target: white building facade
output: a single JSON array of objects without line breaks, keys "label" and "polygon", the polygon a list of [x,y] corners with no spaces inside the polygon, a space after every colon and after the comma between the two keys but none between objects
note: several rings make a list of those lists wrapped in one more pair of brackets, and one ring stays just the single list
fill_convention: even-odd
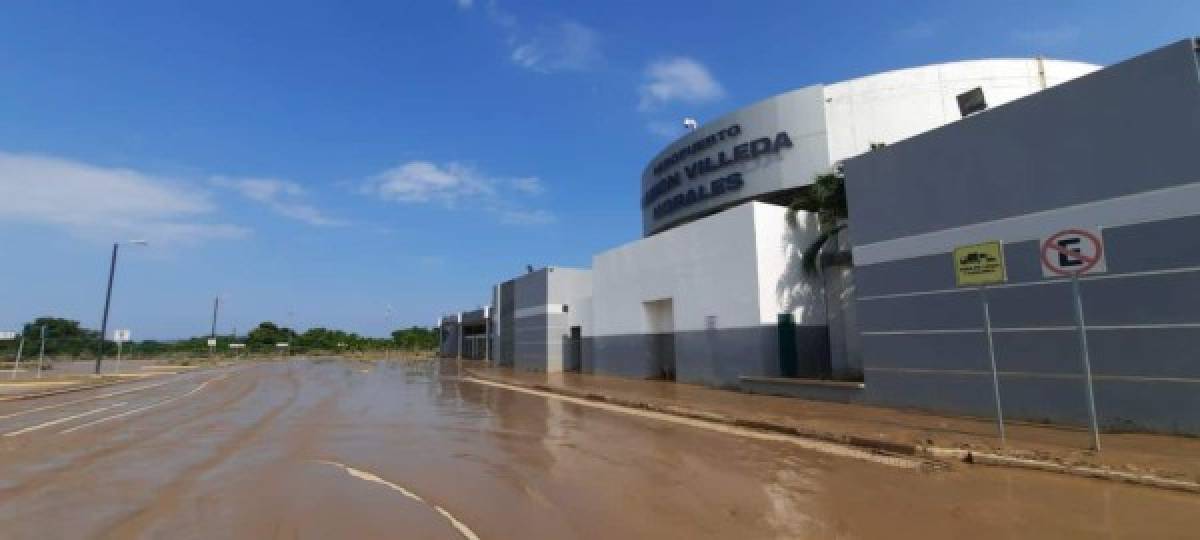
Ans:
[{"label": "white building facade", "polygon": [[[831,269],[812,277],[801,271],[801,252],[820,233],[815,215],[800,214],[795,227],[787,224],[785,205],[819,175],[833,171],[842,160],[955,121],[983,106],[993,107],[1096,70],[1096,65],[1040,59],[1000,59],[959,62],[898,70],[829,85],[815,85],[774,96],[705,123],[667,146],[646,165],[642,181],[643,238],[594,256],[591,274],[551,288],[552,274],[521,277],[496,287],[498,364],[531,370],[584,372],[644,378],[662,378],[722,387],[743,387],[746,378],[787,376],[851,378],[862,372],[853,330],[852,286],[848,270]],[[520,355],[525,343],[536,345],[537,354]],[[526,293],[523,283],[538,283]]]},{"label": "white building facade", "polygon": [[593,324],[583,329],[586,341],[584,371],[635,377],[659,377],[723,387],[744,387],[748,378],[803,377],[861,378],[862,368],[855,328],[853,289],[849,268],[828,268],[812,277],[801,270],[801,253],[820,232],[816,216],[800,213],[795,227],[787,225],[784,206],[819,175],[833,171],[843,160],[953,122],[980,109],[999,105],[1099,69],[1091,64],[1041,59],[1000,59],[950,63],[892,71],[835,84],[810,86],[775,96],[706,123],[663,149],[643,170],[641,203],[645,238],[594,256]]}]

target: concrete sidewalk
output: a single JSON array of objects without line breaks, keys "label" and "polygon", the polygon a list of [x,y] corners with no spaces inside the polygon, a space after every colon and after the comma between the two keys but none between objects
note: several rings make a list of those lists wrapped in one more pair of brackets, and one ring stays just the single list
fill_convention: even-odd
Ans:
[{"label": "concrete sidewalk", "polygon": [[714,421],[778,431],[899,453],[949,458],[960,457],[986,464],[1015,466],[1135,482],[1200,493],[1200,438],[1128,433],[1101,434],[1102,453],[1089,451],[1090,436],[1086,429],[1025,423],[1007,424],[1008,445],[1001,448],[992,419],[950,417],[897,409],[814,401],[728,391],[687,384],[567,373],[551,374],[518,372],[508,368],[469,367],[466,374],[487,380]]}]

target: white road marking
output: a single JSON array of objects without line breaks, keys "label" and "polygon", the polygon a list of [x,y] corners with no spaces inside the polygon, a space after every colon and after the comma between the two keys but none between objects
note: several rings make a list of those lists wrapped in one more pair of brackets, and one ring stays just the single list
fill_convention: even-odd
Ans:
[{"label": "white road marking", "polygon": [[63,423],[83,417],[99,413],[113,408],[122,406],[127,403],[122,402],[111,405],[95,409],[81,413],[61,418],[21,429],[16,431],[5,433],[4,437],[11,437],[57,425]]},{"label": "white road marking", "polygon": [[181,381],[184,379],[176,379],[154,384],[145,385],[138,387],[115,392],[111,392],[86,398],[28,409],[0,416],[0,420],[34,413],[46,410],[50,410],[80,403],[108,398],[154,388]]},{"label": "white road marking", "polygon": [[231,373],[227,373],[221,376],[206,381],[195,388],[181,395],[160,400],[149,405],[133,409],[114,415],[95,420],[69,428],[59,432],[58,434],[65,434],[130,415],[136,414],[155,407],[182,399],[198,392],[211,383],[227,378]]},{"label": "white road marking", "polygon": [[919,469],[923,465],[922,461],[898,456],[885,455],[850,446],[785,434],[757,430],[697,419],[683,417],[647,410],[635,409],[609,403],[594,401],[469,377],[463,380],[475,383],[572,403],[580,406],[600,409],[617,413],[654,419],[672,423],[755,439],[788,443],[809,450],[836,456],[862,460],[878,464],[907,469]]},{"label": "white road marking", "polygon": [[429,506],[448,520],[455,529],[465,538],[472,540],[479,540],[478,536],[468,527],[443,508],[426,501],[418,495],[400,485],[396,484],[369,472],[354,468],[338,462],[323,460],[313,460],[313,462],[324,464],[340,468],[353,477],[385,486],[400,493],[405,497]]}]

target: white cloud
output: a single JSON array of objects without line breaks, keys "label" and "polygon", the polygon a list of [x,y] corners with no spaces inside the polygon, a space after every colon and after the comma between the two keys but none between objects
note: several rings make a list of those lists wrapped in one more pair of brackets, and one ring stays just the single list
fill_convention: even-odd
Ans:
[{"label": "white cloud", "polygon": [[487,18],[494,24],[511,33],[508,36],[511,42],[512,37],[511,32],[515,31],[518,24],[516,17],[499,8],[497,0],[488,0],[486,8]]},{"label": "white cloud", "polygon": [[722,98],[725,94],[723,87],[711,74],[705,66],[694,59],[683,57],[677,57],[653,62],[647,66],[643,83],[639,89],[640,97],[639,110],[647,111],[672,102],[695,104],[713,101]]},{"label": "white cloud", "polygon": [[1061,25],[1056,27],[1028,30],[1019,30],[1012,33],[1013,40],[1026,45],[1037,47],[1054,47],[1077,41],[1082,33],[1080,27],[1072,25]]},{"label": "white cloud", "polygon": [[473,0],[456,0],[456,6],[461,10],[470,10],[473,6]]},{"label": "white cloud", "polygon": [[461,205],[479,208],[496,216],[502,223],[527,225],[548,223],[554,220],[553,214],[544,210],[527,210],[513,196],[527,196],[541,194],[545,190],[538,177],[523,177],[513,178],[489,176],[463,164],[452,162],[442,165],[426,161],[410,161],[368,178],[363,184],[359,191],[387,201],[411,204],[437,203],[447,208],[456,208]]},{"label": "white cloud", "polygon": [[[510,60],[517,66],[541,73],[588,70],[599,64],[603,58],[601,51],[599,34],[590,27],[573,20],[563,20],[538,26],[531,30],[520,22],[516,16],[500,8],[496,0],[488,0],[485,11],[487,19],[502,31]],[[473,0],[457,0],[460,10],[467,11],[473,4]]]},{"label": "white cloud", "polygon": [[58,227],[74,235],[91,240],[107,242],[129,239],[146,239],[155,244],[192,244],[208,240],[241,238],[249,234],[249,229],[230,224],[205,222],[201,219],[217,211],[208,194],[177,181],[127,169],[101,167],[56,157],[0,152],[0,194],[0,220]]},{"label": "white cloud", "polygon": [[466,166],[452,162],[443,167],[433,163],[424,161],[412,161],[387,170],[370,178],[366,185],[365,190],[376,195],[385,200],[415,203],[438,201],[453,207],[460,199],[490,195],[494,193],[493,182]]},{"label": "white cloud", "polygon": [[518,44],[511,51],[510,58],[516,64],[524,68],[543,73],[549,73],[559,71],[579,71],[588,69],[598,64],[601,59],[598,34],[593,30],[574,21],[567,21],[542,29],[529,38],[518,40]]},{"label": "white cloud", "polygon": [[526,177],[522,178],[515,178],[510,180],[511,186],[516,190],[523,193],[531,195],[537,195],[543,193],[544,189],[539,178],[535,177]]},{"label": "white cloud", "polygon": [[337,226],[346,225],[344,221],[329,217],[312,205],[305,201],[305,190],[299,185],[293,182],[269,178],[237,178],[215,177],[210,180],[215,185],[234,190],[246,198],[263,204],[279,215],[304,222],[316,226]]}]

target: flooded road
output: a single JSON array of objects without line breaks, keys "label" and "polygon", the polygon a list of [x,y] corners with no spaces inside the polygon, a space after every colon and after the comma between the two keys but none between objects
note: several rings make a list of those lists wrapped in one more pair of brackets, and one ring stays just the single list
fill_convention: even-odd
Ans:
[{"label": "flooded road", "polygon": [[297,360],[223,368],[28,401],[0,403],[0,529],[2,538],[858,538],[1193,537],[1200,524],[1200,497],[1080,478],[980,467],[931,472],[644,416],[462,380],[433,363],[376,363]]}]

